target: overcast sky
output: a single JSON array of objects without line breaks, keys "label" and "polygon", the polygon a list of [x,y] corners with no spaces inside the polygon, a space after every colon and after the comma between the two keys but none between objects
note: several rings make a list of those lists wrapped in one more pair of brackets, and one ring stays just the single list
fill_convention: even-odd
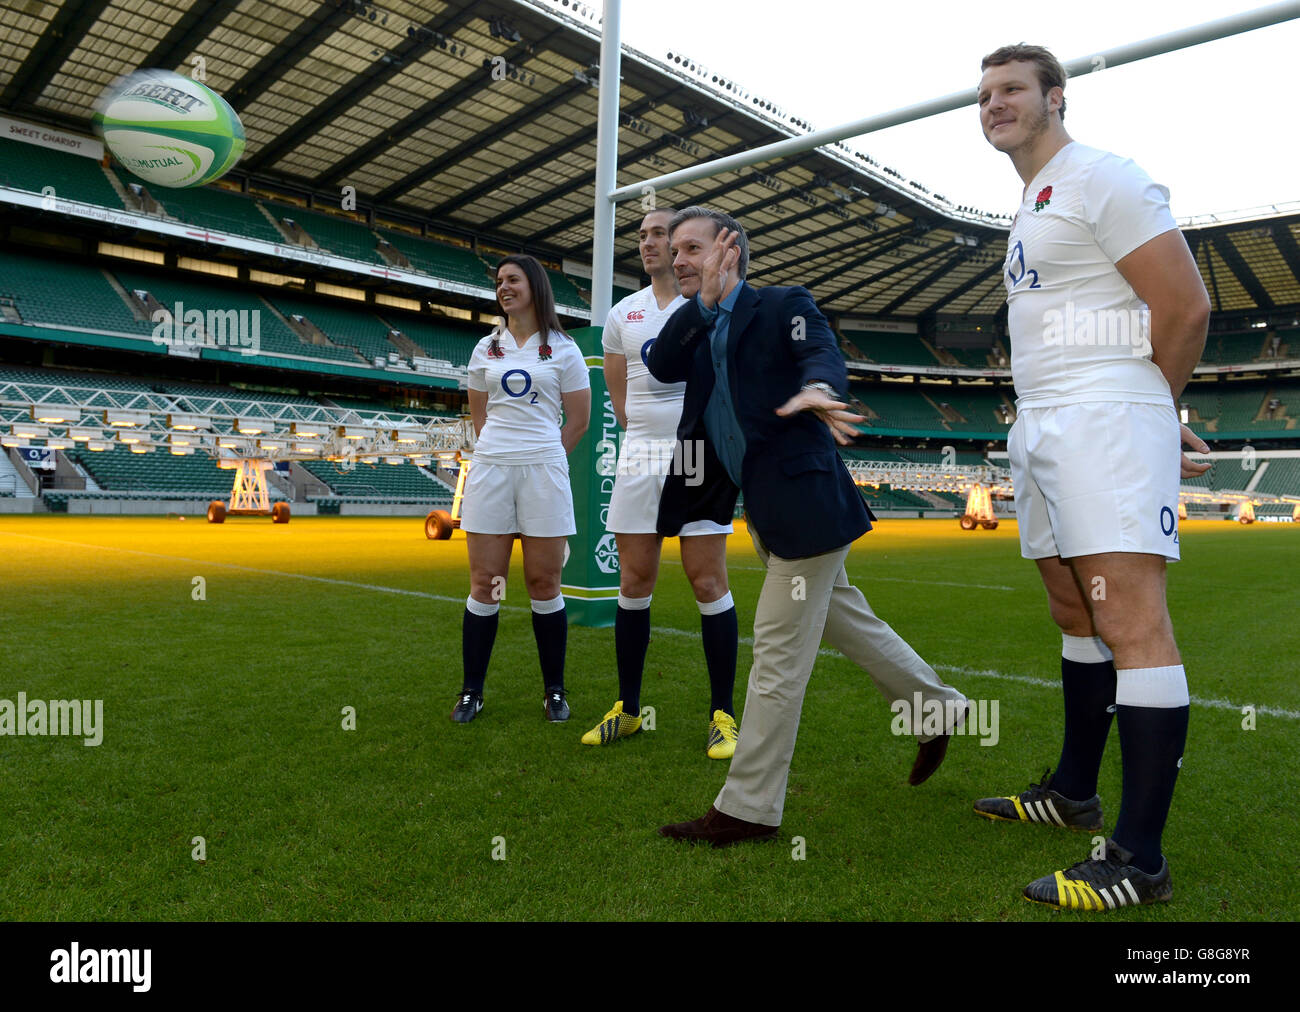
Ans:
[{"label": "overcast sky", "polygon": [[[1001,45],[1018,41],[1045,45],[1064,61],[1262,6],[1221,0],[1081,0],[1039,4],[825,0],[623,0],[623,42],[661,59],[668,49],[679,51],[822,129],[977,85],[980,57]],[[1170,187],[1173,213],[1180,218],[1300,200],[1300,107],[1295,77],[1300,57],[1300,20],[1072,79],[1068,85],[1065,126],[1075,140],[1135,159],[1155,180]],[[1005,156],[990,148],[980,132],[976,106],[846,142],[957,203],[1008,214],[1018,203],[1022,185]]]}]

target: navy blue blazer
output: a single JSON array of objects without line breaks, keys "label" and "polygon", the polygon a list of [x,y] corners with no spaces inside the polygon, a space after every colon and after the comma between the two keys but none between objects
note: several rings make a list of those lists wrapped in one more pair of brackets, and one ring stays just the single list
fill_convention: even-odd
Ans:
[{"label": "navy blue blazer", "polygon": [[[847,545],[871,529],[872,515],[842,461],[826,424],[810,411],[783,418],[774,412],[810,381],[827,381],[842,397],[847,388],[846,368],[832,331],[808,291],[801,287],[754,287],[742,282],[728,331],[727,364],[732,400],[747,443],[741,473],[747,518],[767,548],[780,558],[800,558],[821,554]],[[715,384],[706,321],[692,298],[666,322],[645,356],[650,373],[663,382],[687,382],[678,441],[698,440],[702,450],[702,475],[690,476],[675,467],[667,478],[660,503],[657,532],[672,537],[688,522],[701,519],[730,524],[738,493],[707,437],[703,416]]]}]

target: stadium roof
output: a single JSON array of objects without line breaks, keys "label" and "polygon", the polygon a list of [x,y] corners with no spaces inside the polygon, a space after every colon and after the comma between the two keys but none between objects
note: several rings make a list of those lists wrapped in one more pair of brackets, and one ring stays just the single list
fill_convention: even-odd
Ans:
[{"label": "stadium roof", "polygon": [[[86,131],[96,98],[118,75],[143,66],[190,72],[201,65],[207,83],[233,104],[248,133],[247,153],[233,175],[337,202],[343,186],[355,186],[360,205],[505,248],[524,248],[556,260],[590,261],[599,42],[594,10],[576,0],[383,0],[213,0],[68,0],[52,3],[0,0],[0,111]],[[804,283],[833,314],[916,319],[928,313],[993,317],[1005,302],[1000,274],[1007,218],[959,207],[842,143],[757,168],[728,173],[661,194],[664,202],[714,204],[741,219],[752,238],[752,279],[763,284]],[[804,132],[801,121],[675,53],[652,56],[629,51],[622,62],[619,185]],[[1300,304],[1300,208],[1292,214],[1194,228],[1189,235],[1216,310],[1268,310]],[[629,201],[619,206],[615,270],[640,275],[633,234],[642,205]]]}]

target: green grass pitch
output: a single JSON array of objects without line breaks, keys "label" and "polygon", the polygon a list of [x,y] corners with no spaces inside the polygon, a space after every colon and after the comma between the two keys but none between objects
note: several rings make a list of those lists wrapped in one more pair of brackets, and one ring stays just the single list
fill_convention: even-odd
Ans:
[{"label": "green grass pitch", "polygon": [[[695,606],[670,540],[654,602],[643,704],[656,707],[657,729],[607,749],[578,744],[616,698],[612,629],[570,628],[567,678],[574,717],[568,725],[547,725],[517,551],[480,719],[464,727],[447,719],[460,681],[460,621],[468,585],[464,540],[426,542],[420,518],[231,519],[224,526],[162,518],[0,518],[0,620],[5,631],[0,698],[103,699],[105,728],[98,748],[70,738],[0,736],[0,918],[45,920],[626,919],[1076,920],[1020,899],[1025,882],[1085,858],[1089,836],[983,820],[970,811],[975,797],[1020,791],[1058,758],[1060,704],[1058,640],[1032,565],[1019,558],[1014,524],[963,534],[954,521],[884,521],[852,549],[848,572],[879,613],[969,697],[1000,701],[1000,742],[955,737],[945,766],[921,789],[905,785],[914,741],[890,734],[891,710],[856,667],[839,656],[820,657],[806,698],[780,843],[713,850],[680,846],[655,835],[657,825],[702,815],[724,779],[726,765],[705,758],[707,688]],[[1190,737],[1165,843],[1175,886],[1172,904],[1104,916],[1139,921],[1297,919],[1296,739],[1300,728],[1300,628],[1295,577],[1300,526],[1193,521],[1183,524],[1183,562],[1170,569],[1170,604],[1193,695]],[[760,570],[740,526],[728,553],[742,630],[736,704],[743,703]],[[1109,828],[1119,810],[1119,737],[1113,730],[1100,785]],[[1256,730],[1243,730],[1242,705],[1257,707]],[[356,730],[343,730],[343,707],[355,707]],[[206,861],[193,860],[194,837],[204,837]],[[194,577],[206,580],[206,600],[193,600]]]}]

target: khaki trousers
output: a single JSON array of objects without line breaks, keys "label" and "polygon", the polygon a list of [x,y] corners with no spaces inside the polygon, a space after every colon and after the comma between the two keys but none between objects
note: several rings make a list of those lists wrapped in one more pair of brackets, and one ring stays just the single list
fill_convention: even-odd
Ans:
[{"label": "khaki trousers", "polygon": [[753,658],[739,738],[726,782],[714,802],[714,808],[736,818],[765,825],[781,824],[789,770],[807,685],[822,639],[864,669],[886,700],[906,699],[910,706],[917,691],[924,700],[957,701],[966,698],[956,689],[946,685],[933,670],[889,625],[875,615],[861,592],[849,583],[844,565],[850,546],[809,558],[786,560],[769,553],[751,526],[750,533],[766,574],[755,615]]}]

